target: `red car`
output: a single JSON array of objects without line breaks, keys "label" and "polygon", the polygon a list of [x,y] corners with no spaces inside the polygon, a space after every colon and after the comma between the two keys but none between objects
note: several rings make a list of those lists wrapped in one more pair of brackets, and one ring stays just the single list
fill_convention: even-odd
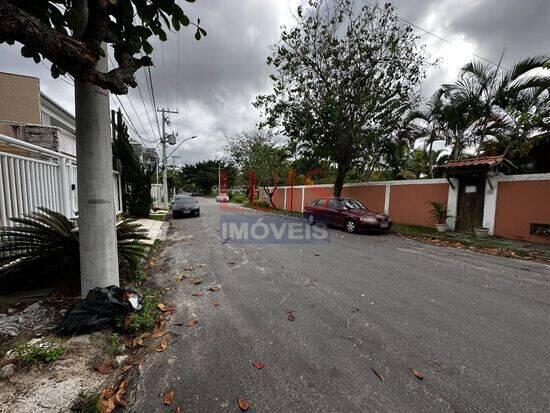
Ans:
[{"label": "red car", "polygon": [[359,201],[351,198],[344,198],[335,197],[331,198],[321,198],[314,201],[304,207],[304,215],[311,226],[317,222],[323,222],[327,224],[342,227],[349,233],[353,233],[359,230],[374,230],[384,232],[388,231],[392,224],[390,217],[385,214],[378,214],[371,211]]}]

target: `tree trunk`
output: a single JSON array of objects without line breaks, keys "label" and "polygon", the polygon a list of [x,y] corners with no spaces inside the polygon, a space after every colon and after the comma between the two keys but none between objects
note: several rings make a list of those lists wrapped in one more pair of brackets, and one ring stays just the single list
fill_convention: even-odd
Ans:
[{"label": "tree trunk", "polygon": [[342,192],[343,187],[348,171],[349,168],[344,166],[340,164],[338,164],[337,173],[336,179],[334,184],[333,191],[335,197],[340,197]]},{"label": "tree trunk", "polygon": [[428,151],[428,163],[430,171],[430,176],[433,180],[434,176],[434,175],[433,168],[434,168],[433,163],[432,155],[433,145],[433,139],[431,139]]},{"label": "tree trunk", "polygon": [[[112,146],[110,140],[110,131],[109,96],[107,91],[86,81],[75,79],[75,98],[78,200],[79,216],[78,220],[80,249],[81,291],[83,297],[91,288],[119,285],[118,259],[115,217],[113,170],[112,169]],[[99,71],[107,70],[107,57],[102,57],[96,66]]]}]

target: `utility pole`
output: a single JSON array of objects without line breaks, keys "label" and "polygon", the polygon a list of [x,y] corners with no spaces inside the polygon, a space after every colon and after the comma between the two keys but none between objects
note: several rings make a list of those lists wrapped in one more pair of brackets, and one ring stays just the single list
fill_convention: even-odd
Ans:
[{"label": "utility pole", "polygon": [[165,208],[169,207],[168,206],[168,196],[167,173],[167,160],[166,145],[168,140],[166,135],[165,126],[169,122],[166,114],[170,113],[177,114],[179,111],[172,111],[169,109],[160,108],[162,109],[157,109],[157,112],[161,112],[162,116],[162,134],[161,138],[162,150],[163,176],[162,202]]},{"label": "utility pole", "polygon": [[[112,151],[110,123],[109,92],[89,82],[77,79],[75,81],[75,100],[77,171],[79,247],[80,255],[81,293],[84,298],[90,289],[112,285],[119,285],[119,274],[115,214]],[[74,2],[78,12],[85,18],[75,31],[78,37],[82,35],[86,29],[88,12],[87,1]],[[108,72],[107,51],[106,43],[102,43],[104,54],[98,61],[96,67],[101,72]]]}]

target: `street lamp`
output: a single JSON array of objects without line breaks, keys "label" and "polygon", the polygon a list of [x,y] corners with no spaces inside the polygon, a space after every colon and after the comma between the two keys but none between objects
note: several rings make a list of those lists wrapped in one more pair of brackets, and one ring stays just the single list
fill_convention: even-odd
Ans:
[{"label": "street lamp", "polygon": [[185,142],[194,139],[195,139],[199,136],[194,135],[196,136],[192,136],[181,141],[167,157],[168,158]]}]

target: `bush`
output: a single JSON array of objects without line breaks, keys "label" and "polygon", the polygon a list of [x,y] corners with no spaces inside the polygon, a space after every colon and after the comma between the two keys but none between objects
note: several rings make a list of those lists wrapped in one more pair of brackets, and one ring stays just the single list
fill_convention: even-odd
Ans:
[{"label": "bush", "polygon": [[145,291],[142,296],[142,308],[140,311],[130,314],[124,321],[124,329],[131,334],[135,334],[144,331],[150,330],[154,327],[159,315],[157,307],[160,301],[158,295],[150,291]]},{"label": "bush", "polygon": [[32,340],[28,342],[18,344],[12,351],[13,356],[22,364],[29,365],[40,363],[49,363],[57,361],[64,351],[64,350],[57,342],[49,341]]},{"label": "bush", "polygon": [[[21,218],[10,218],[17,226],[0,228],[0,239],[7,239],[4,243],[0,244],[0,267],[5,266],[0,272],[0,279],[6,275],[23,276],[32,275],[50,279],[56,282],[62,282],[64,286],[75,290],[79,289],[80,278],[78,229],[74,222],[57,212],[44,208],[39,208],[39,211],[28,214]],[[117,241],[120,271],[123,276],[136,272],[139,267],[140,260],[146,256],[147,247],[141,241],[147,239],[147,235],[140,225],[130,220],[122,220],[117,225]]]},{"label": "bush", "polygon": [[247,199],[245,194],[241,193],[230,193],[229,196],[231,202],[238,203],[244,203]]}]

